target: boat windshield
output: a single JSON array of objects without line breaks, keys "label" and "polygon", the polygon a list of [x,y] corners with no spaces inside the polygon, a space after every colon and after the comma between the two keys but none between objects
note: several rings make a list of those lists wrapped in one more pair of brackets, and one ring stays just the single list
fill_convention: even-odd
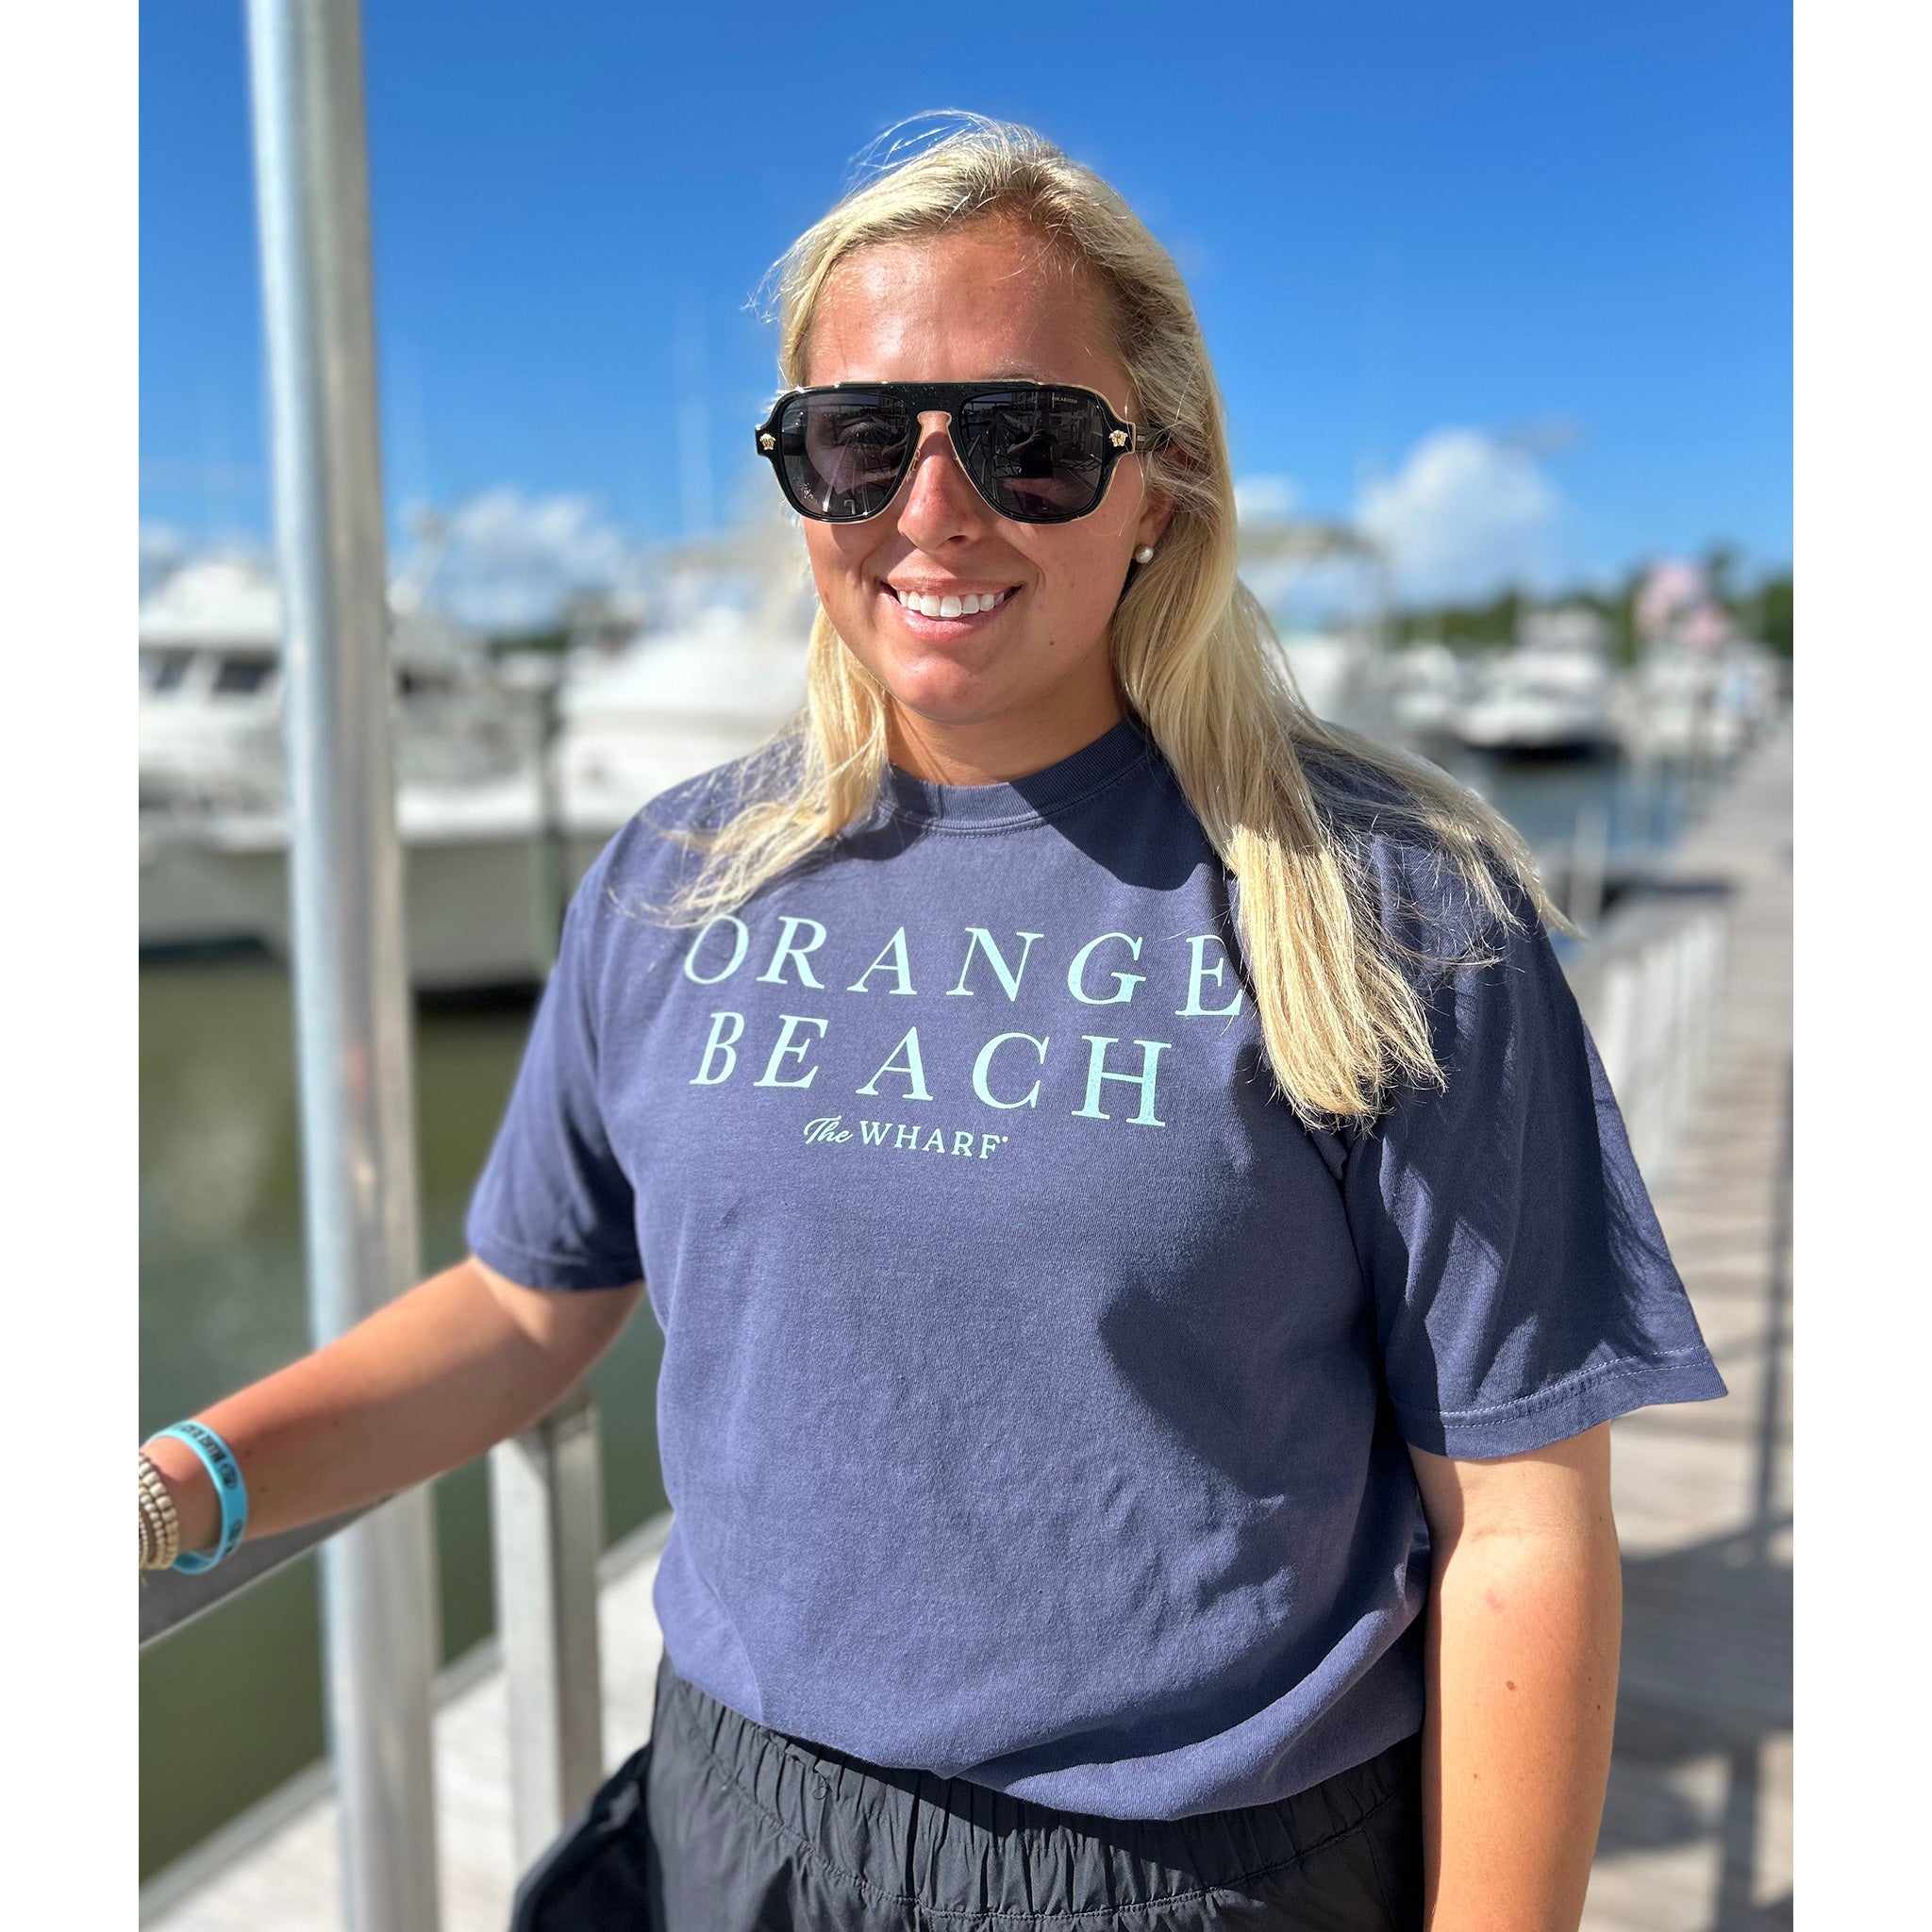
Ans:
[{"label": "boat windshield", "polygon": [[151,691],[158,692],[170,691],[179,687],[185,678],[192,654],[185,650],[168,650],[143,654],[143,668],[148,674],[143,680]]},{"label": "boat windshield", "polygon": [[256,693],[266,686],[275,669],[273,661],[261,658],[230,657],[221,659],[212,687],[217,695],[243,695]]}]

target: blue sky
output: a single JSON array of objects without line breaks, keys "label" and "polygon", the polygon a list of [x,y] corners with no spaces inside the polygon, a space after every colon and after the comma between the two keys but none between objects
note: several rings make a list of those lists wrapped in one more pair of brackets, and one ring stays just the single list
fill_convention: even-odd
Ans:
[{"label": "blue sky", "polygon": [[[1758,567],[1787,559],[1790,548],[1790,21],[1785,8],[1729,0],[1595,8],[1493,4],[977,6],[969,16],[904,7],[774,8],[365,0],[364,24],[388,491],[391,503],[489,504],[591,554],[728,519],[750,483],[747,429],[774,388],[772,332],[750,306],[765,267],[835,197],[854,155],[892,122],[928,108],[961,107],[1029,122],[1112,179],[1174,252],[1192,285],[1227,399],[1237,464],[1258,500],[1376,523],[1408,558],[1411,591],[1473,591],[1513,575],[1554,582],[1728,538]],[[142,516],[191,539],[266,529],[259,329],[240,0],[142,0]]]}]

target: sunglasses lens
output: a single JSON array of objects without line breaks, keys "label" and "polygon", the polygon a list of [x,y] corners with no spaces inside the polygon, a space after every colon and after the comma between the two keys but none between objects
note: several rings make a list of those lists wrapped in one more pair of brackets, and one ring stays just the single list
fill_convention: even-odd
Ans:
[{"label": "sunglasses lens", "polygon": [[1080,391],[1041,387],[992,392],[972,398],[957,412],[956,435],[964,464],[990,503],[1004,515],[1019,521],[1056,522],[1082,516],[1095,508],[1105,486],[1108,428],[1096,399]]},{"label": "sunglasses lens", "polygon": [[806,515],[840,523],[874,517],[891,503],[908,471],[920,432],[913,408],[949,407],[954,449],[981,494],[1001,514],[1015,521],[1048,523],[1077,519],[1098,507],[1109,470],[1108,416],[1098,397],[1080,390],[1030,385],[967,391],[968,385],[900,388],[888,384],[875,390],[843,389],[791,395],[779,411],[774,453],[789,496]]},{"label": "sunglasses lens", "polygon": [[903,404],[891,396],[846,392],[792,397],[781,413],[778,428],[778,454],[791,496],[811,514],[832,521],[857,521],[875,514],[890,502],[907,467],[914,432],[913,419]]}]

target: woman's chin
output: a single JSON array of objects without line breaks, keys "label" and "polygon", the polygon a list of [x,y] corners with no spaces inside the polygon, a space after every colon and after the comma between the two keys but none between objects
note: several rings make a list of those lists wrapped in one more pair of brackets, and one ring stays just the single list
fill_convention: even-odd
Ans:
[{"label": "woman's chin", "polygon": [[1040,667],[1019,664],[1008,652],[964,653],[958,650],[880,650],[869,658],[855,652],[901,714],[904,728],[916,737],[931,731],[950,735],[1010,734],[1030,742],[1051,720],[1062,713],[1097,716],[1104,708],[1119,715],[1112,700],[1113,684],[1103,643],[1091,655],[1092,662],[1055,663],[1046,668],[1060,675],[1040,676]]},{"label": "woman's chin", "polygon": [[982,695],[924,691],[916,697],[891,691],[891,697],[900,728],[915,736],[970,734],[997,724],[1008,714],[1003,706],[991,706]]},{"label": "woman's chin", "polygon": [[967,728],[1003,715],[1023,701],[1021,692],[1009,688],[1010,681],[983,667],[971,667],[951,658],[926,656],[915,663],[893,662],[885,667],[885,675],[875,674],[896,708],[914,718],[943,728]]}]

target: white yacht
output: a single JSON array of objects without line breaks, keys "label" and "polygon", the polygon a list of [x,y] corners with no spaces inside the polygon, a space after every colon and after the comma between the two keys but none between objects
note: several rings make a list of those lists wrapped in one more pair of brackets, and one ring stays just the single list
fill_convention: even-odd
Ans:
[{"label": "white yacht", "polygon": [[[253,558],[225,554],[186,564],[144,598],[140,614],[141,941],[144,950],[251,941],[283,953],[289,941],[279,599],[272,571]],[[392,598],[398,827],[403,844],[410,969],[417,985],[433,989],[529,980],[546,970],[556,931],[556,881],[546,874],[537,709],[493,678],[482,653],[462,634],[399,595]]]},{"label": "white yacht", "polygon": [[1393,724],[1405,738],[1423,741],[1452,735],[1459,715],[1474,692],[1467,661],[1439,641],[1420,641],[1392,655],[1390,661],[1391,710]]},{"label": "white yacht", "polygon": [[1389,668],[1384,645],[1390,600],[1387,559],[1374,541],[1344,524],[1262,513],[1244,518],[1239,526],[1239,564],[1242,580],[1268,612],[1278,636],[1280,655],[1305,705],[1322,720],[1382,740],[1391,735]]},{"label": "white yacht", "polygon": [[1729,636],[1700,647],[1671,639],[1651,645],[1621,693],[1619,729],[1625,750],[1635,758],[1684,762],[1726,761],[1746,747],[1776,708],[1778,680],[1774,663],[1760,645]]},{"label": "white yacht", "polygon": [[[663,553],[665,622],[644,629],[639,610],[616,624],[608,600],[588,600],[571,614],[573,645],[561,659],[524,654],[494,660],[404,590],[391,593],[398,829],[402,844],[410,976],[419,988],[435,991],[533,982],[548,971],[566,894],[609,837],[653,794],[760,744],[803,707],[810,603],[791,531],[759,528]],[[284,953],[289,941],[278,601],[272,574],[253,559],[229,556],[189,564],[144,600],[141,614],[142,945],[152,949],[249,941]]]},{"label": "white yacht", "polygon": [[1450,728],[1471,749],[1512,757],[1590,757],[1611,741],[1612,676],[1607,657],[1607,630],[1601,617],[1584,607],[1524,614],[1516,647],[1480,667],[1477,693],[1458,709]]},{"label": "white yacht", "polygon": [[1303,702],[1321,720],[1381,741],[1392,735],[1387,658],[1374,634],[1359,629],[1289,630],[1281,636],[1279,649]]},{"label": "white yacht", "polygon": [[552,781],[568,859],[574,877],[636,809],[658,792],[711,767],[741,757],[764,742],[805,705],[808,624],[788,612],[722,604],[699,609],[685,625],[641,635],[618,653],[574,652],[558,692],[557,736],[551,758]]}]

